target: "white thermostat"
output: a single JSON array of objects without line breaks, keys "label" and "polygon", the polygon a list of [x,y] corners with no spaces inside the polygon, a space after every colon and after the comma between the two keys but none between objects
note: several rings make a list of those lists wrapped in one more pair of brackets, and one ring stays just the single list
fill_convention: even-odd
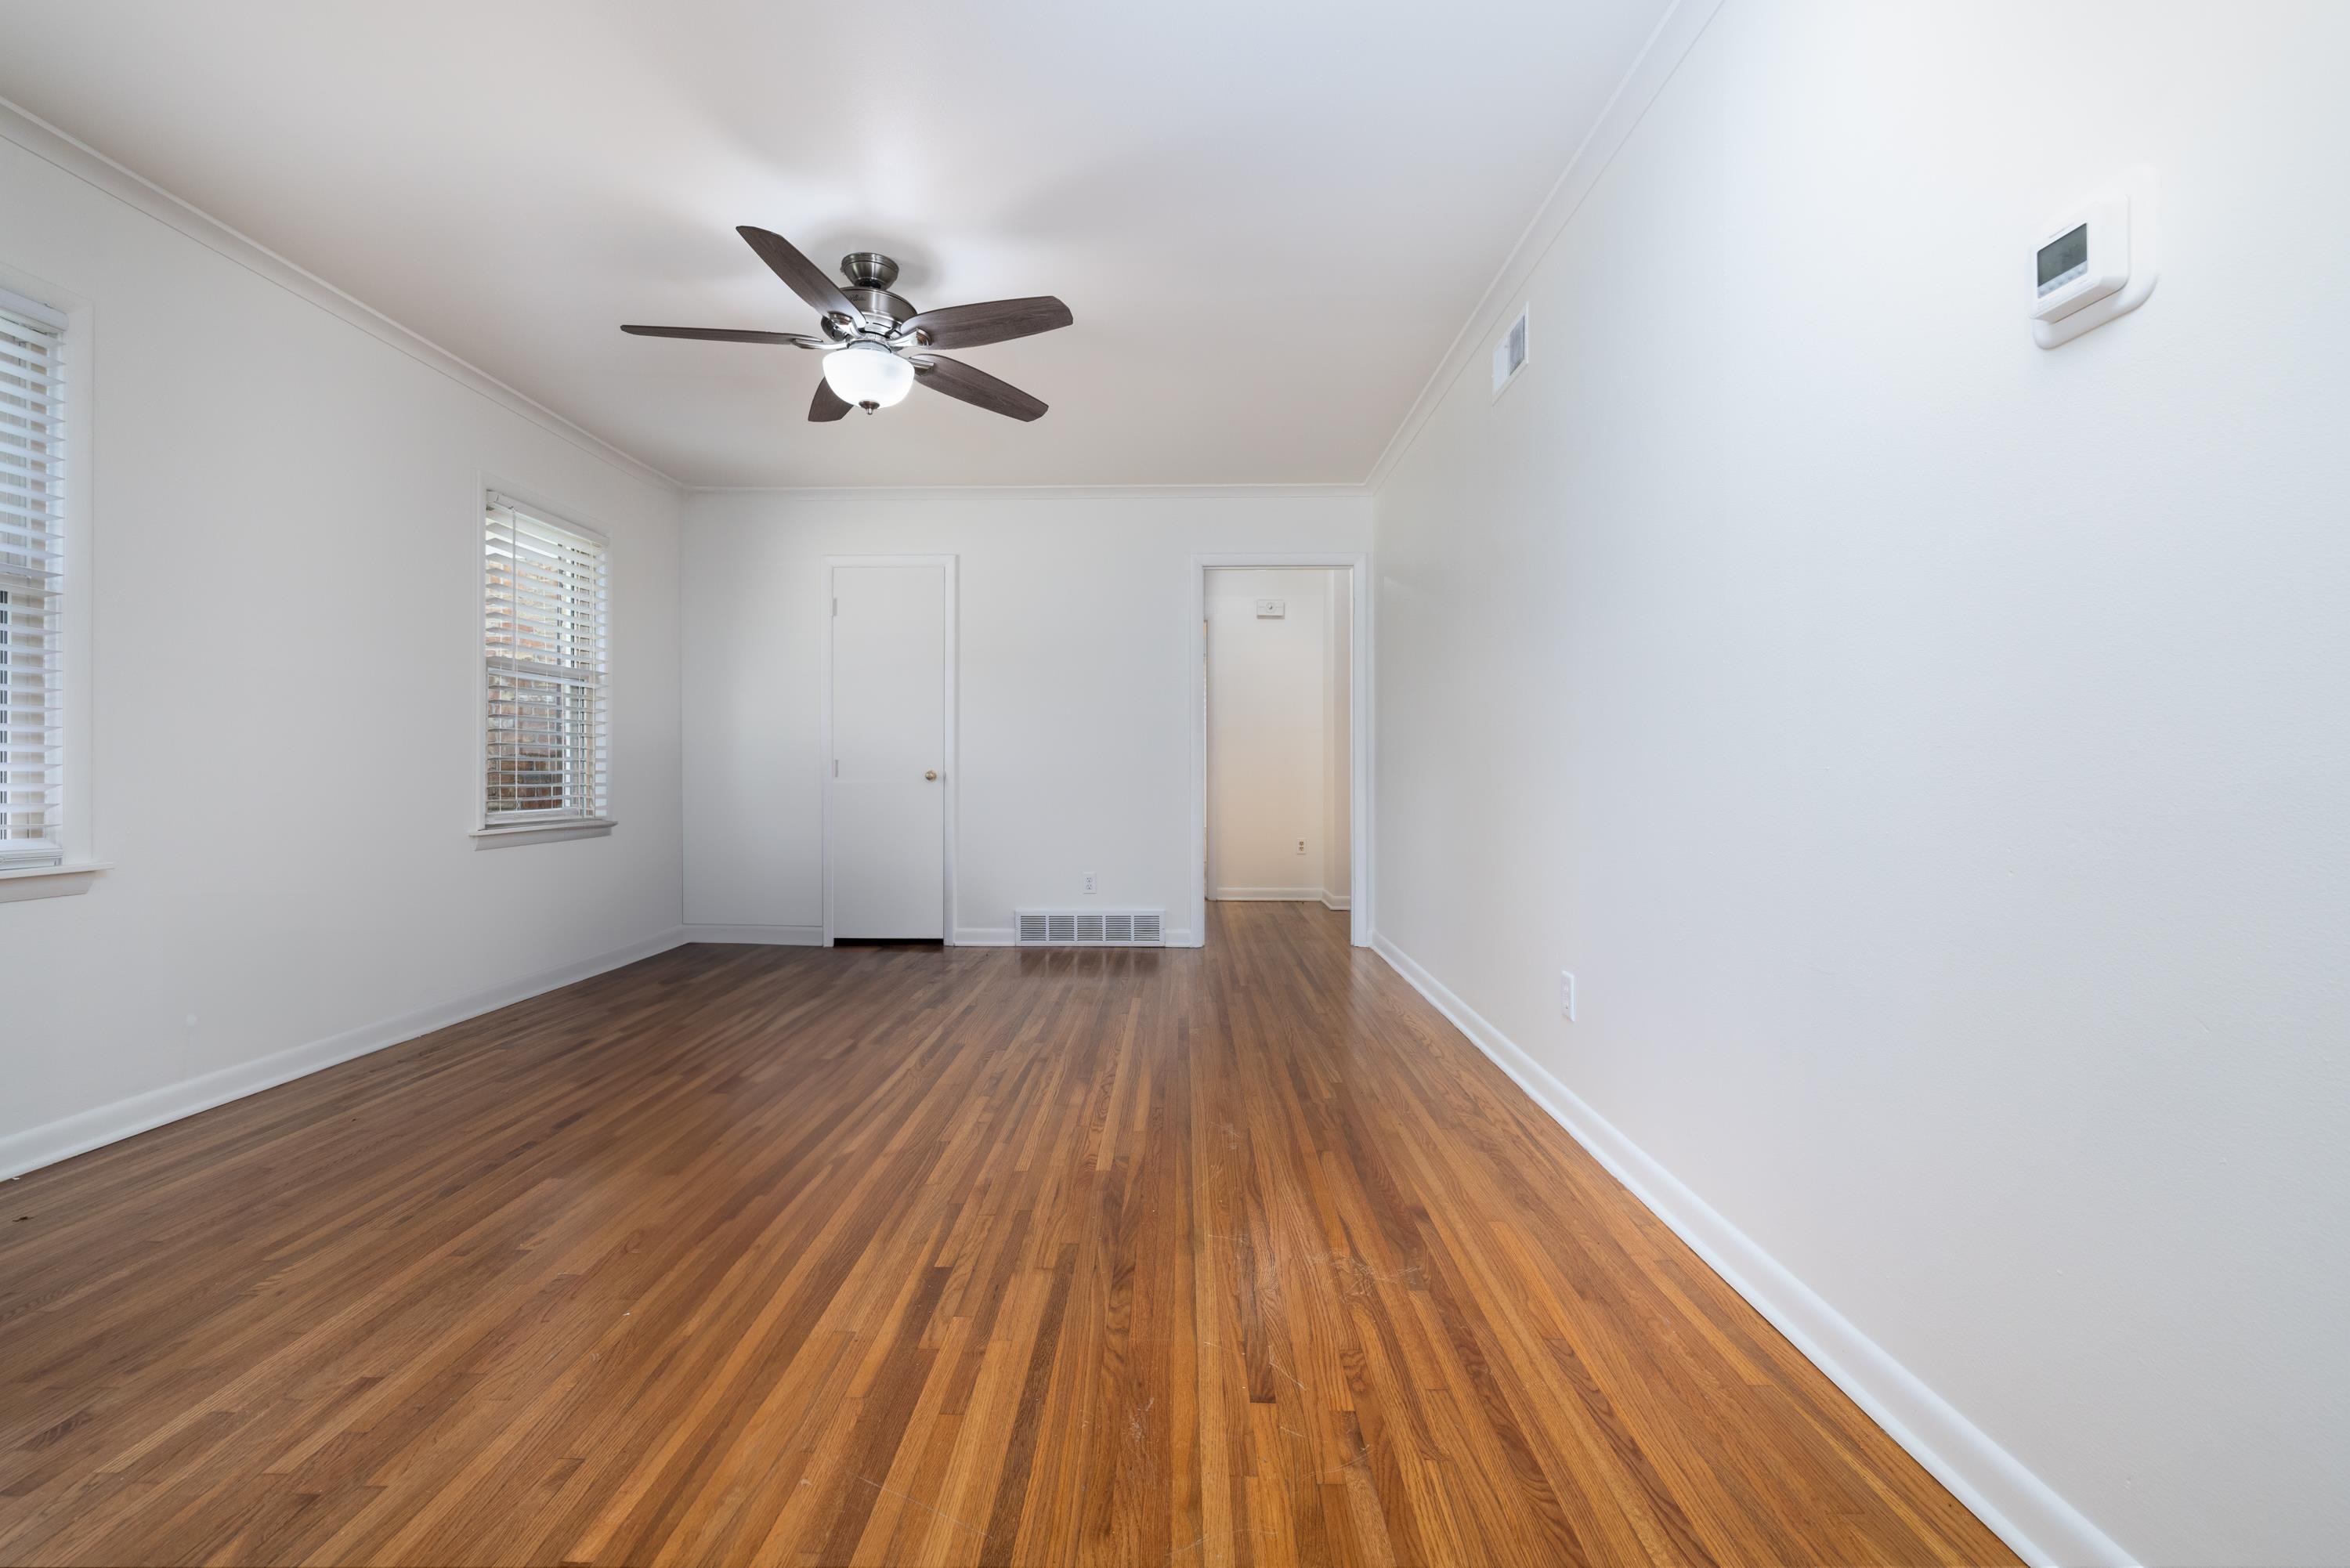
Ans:
[{"label": "white thermostat", "polygon": [[2129,207],[2126,200],[2100,200],[2056,220],[2054,230],[2044,233],[2035,254],[2034,319],[2055,321],[2091,303],[2119,291],[2129,278]]},{"label": "white thermostat", "polygon": [[1260,618],[1285,618],[1285,599],[1271,597],[1263,597],[1254,600],[1256,617]]},{"label": "white thermostat", "polygon": [[2154,190],[2150,171],[2137,169],[2112,186],[2058,213],[2043,225],[2033,253],[2031,309],[2036,341],[2043,348],[2054,348],[2144,303],[2154,286]]}]

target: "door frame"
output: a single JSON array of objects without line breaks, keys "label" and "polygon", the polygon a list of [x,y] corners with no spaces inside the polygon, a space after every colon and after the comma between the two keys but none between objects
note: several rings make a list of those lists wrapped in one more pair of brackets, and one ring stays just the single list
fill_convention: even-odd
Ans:
[{"label": "door frame", "polygon": [[1347,568],[1350,592],[1349,704],[1350,721],[1349,838],[1349,940],[1354,947],[1370,947],[1374,929],[1375,877],[1372,863],[1372,652],[1369,556],[1366,554],[1294,552],[1201,554],[1192,556],[1187,639],[1191,730],[1191,805],[1192,947],[1205,946],[1207,928],[1207,693],[1205,681],[1207,573],[1217,568],[1267,569]]},{"label": "door frame", "polygon": [[943,701],[941,836],[942,872],[941,941],[955,946],[957,899],[956,879],[959,754],[957,700],[959,576],[956,555],[843,555],[824,556],[818,612],[822,629],[819,661],[820,716],[822,946],[834,946],[835,901],[834,809],[834,683],[837,570],[842,567],[942,567],[943,620]]}]

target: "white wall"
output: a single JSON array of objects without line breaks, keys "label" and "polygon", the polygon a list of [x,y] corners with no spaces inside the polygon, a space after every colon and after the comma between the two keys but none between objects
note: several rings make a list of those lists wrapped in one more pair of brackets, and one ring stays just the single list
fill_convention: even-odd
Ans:
[{"label": "white wall", "polygon": [[945,553],[960,557],[959,923],[963,941],[1006,940],[1015,907],[1082,904],[1082,876],[1096,873],[1101,906],[1165,908],[1171,942],[1191,940],[1191,586],[1195,554],[1246,551],[1355,552],[1367,545],[1369,504],[1362,495],[1047,496],[774,492],[695,494],[688,504],[683,567],[687,921],[711,934],[812,940],[821,924],[818,646],[822,559],[829,554]]},{"label": "white wall", "polygon": [[[0,140],[0,268],[22,286],[88,302],[96,375],[72,390],[72,440],[92,445],[94,533],[68,543],[93,590],[93,680],[68,694],[75,742],[92,771],[96,855],[115,864],[85,895],[0,905],[0,1169],[19,1168],[394,1035],[480,996],[673,934],[680,917],[675,491],[631,473],[8,140]],[[609,838],[476,851],[481,489],[486,477],[561,507],[612,535],[613,808],[621,825]]]},{"label": "white wall", "polygon": [[[1329,767],[1329,583],[1337,574],[1326,569],[1215,570],[1207,574],[1209,888],[1211,898],[1322,898],[1331,861],[1344,869],[1349,850],[1342,824],[1332,833]],[[1281,599],[1285,614],[1260,619],[1255,602],[1265,597]]]},{"label": "white wall", "polygon": [[[2162,1563],[2339,1563],[2350,1556],[2350,623],[2349,255],[2350,10],[2335,5],[1728,3],[1534,275],[1532,364],[1490,402],[1482,345],[1377,496],[1379,931],[2127,1550]],[[2022,271],[2040,219],[2139,160],[2162,180],[2164,278],[2146,308],[2052,353],[2031,341]],[[1581,1023],[1559,1016],[1559,969],[1580,975]]]}]

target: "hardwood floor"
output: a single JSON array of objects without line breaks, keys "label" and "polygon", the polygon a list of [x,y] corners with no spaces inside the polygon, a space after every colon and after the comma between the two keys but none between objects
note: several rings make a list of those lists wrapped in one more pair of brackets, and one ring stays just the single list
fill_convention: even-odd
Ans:
[{"label": "hardwood floor", "polygon": [[689,947],[30,1175],[0,1194],[0,1561],[52,1563],[2009,1563],[2007,1551],[1374,956],[1345,947],[1345,919],[1307,905],[1222,904],[1204,952]]}]

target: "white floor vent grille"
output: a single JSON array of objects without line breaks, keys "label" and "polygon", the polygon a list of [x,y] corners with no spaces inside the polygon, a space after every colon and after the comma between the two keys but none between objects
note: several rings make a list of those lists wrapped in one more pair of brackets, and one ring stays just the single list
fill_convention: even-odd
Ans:
[{"label": "white floor vent grille", "polygon": [[1114,910],[1097,911],[1022,909],[1016,911],[1016,946],[1101,946],[1131,947],[1163,945],[1163,910]]}]

